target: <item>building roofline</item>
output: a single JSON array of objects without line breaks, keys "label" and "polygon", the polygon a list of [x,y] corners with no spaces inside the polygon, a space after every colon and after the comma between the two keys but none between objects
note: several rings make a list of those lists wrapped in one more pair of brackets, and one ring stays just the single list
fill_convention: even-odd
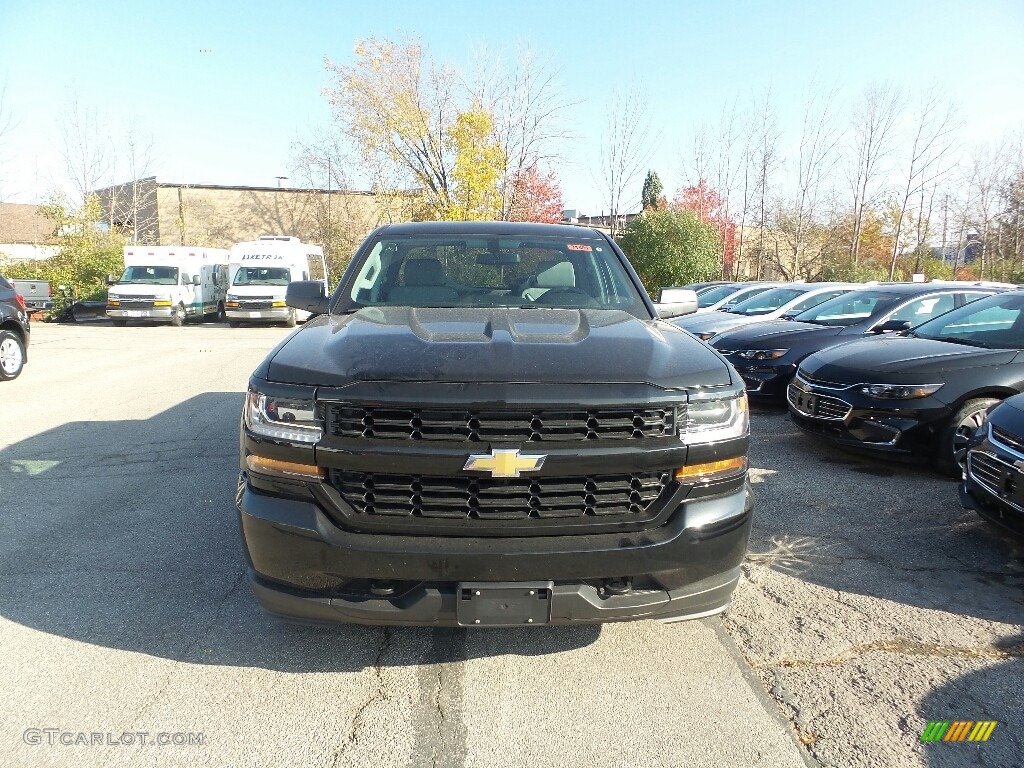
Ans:
[{"label": "building roofline", "polygon": [[[346,190],[335,188],[330,189],[324,188],[229,185],[157,181],[156,177],[146,177],[140,179],[128,181],[93,190],[96,194],[103,193],[118,187],[123,187],[136,183],[144,183],[151,182],[158,188],[170,188],[247,191],[323,193],[371,196],[377,196],[375,192],[367,190]],[[415,190],[402,190],[398,192],[411,195],[420,193]]]}]

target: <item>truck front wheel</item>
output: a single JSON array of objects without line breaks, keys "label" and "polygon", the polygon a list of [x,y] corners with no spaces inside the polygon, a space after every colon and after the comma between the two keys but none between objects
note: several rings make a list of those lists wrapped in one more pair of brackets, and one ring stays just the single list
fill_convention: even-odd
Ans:
[{"label": "truck front wheel", "polygon": [[297,321],[296,313],[295,309],[291,309],[287,318],[285,322],[285,327],[292,328],[296,327]]},{"label": "truck front wheel", "polygon": [[182,327],[185,323],[187,317],[185,308],[183,304],[179,304],[174,310],[171,319],[171,325],[175,327]]}]

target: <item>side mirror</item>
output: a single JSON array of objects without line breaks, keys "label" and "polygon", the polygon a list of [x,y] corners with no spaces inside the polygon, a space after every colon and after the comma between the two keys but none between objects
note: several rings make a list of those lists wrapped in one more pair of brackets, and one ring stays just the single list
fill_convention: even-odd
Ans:
[{"label": "side mirror", "polygon": [[696,293],[690,289],[671,287],[662,287],[659,291],[659,296],[657,300],[657,304],[670,304],[678,302],[684,302],[688,300],[688,293]]},{"label": "side mirror", "polygon": [[195,286],[200,286],[201,284],[201,279],[200,275],[193,275],[192,278],[192,285]]},{"label": "side mirror", "polygon": [[108,286],[115,285],[117,282],[116,278],[111,274],[107,274],[105,278],[105,282]]},{"label": "side mirror", "polygon": [[909,330],[912,324],[908,321],[892,319],[875,326],[872,330],[873,333],[878,334],[890,332],[897,332]]},{"label": "side mirror", "polygon": [[667,319],[695,313],[698,308],[698,300],[696,294],[693,290],[675,289],[672,292],[672,301],[665,303],[656,303],[655,306],[661,319]]},{"label": "side mirror", "polygon": [[306,311],[314,315],[327,313],[329,309],[329,298],[326,293],[324,284],[319,281],[293,281],[288,284],[286,292],[286,304],[290,307]]}]

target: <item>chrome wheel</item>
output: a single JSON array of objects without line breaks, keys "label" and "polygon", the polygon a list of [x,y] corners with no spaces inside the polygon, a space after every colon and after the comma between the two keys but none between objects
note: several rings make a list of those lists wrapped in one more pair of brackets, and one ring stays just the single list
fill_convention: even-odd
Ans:
[{"label": "chrome wheel", "polygon": [[0,373],[4,379],[13,379],[20,373],[24,363],[24,351],[19,340],[10,333],[6,333],[0,339]]},{"label": "chrome wheel", "polygon": [[968,444],[970,440],[984,421],[986,408],[981,408],[970,412],[960,420],[955,429],[953,435],[952,444],[953,460],[957,466],[963,468],[965,463]]}]

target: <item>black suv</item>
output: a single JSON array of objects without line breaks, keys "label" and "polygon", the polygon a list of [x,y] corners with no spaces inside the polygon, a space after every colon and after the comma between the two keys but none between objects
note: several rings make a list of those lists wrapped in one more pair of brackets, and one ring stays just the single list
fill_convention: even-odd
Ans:
[{"label": "black suv", "polygon": [[30,322],[24,299],[16,291],[12,283],[0,274],[0,381],[11,380],[19,376],[27,360],[27,351],[30,335]]},{"label": "black suv", "polygon": [[721,334],[710,343],[732,363],[744,380],[751,398],[782,400],[799,364],[810,354],[859,339],[907,329],[967,303],[993,294],[997,290],[954,284],[891,283],[872,286],[831,299],[788,320],[776,320],[738,328]]},{"label": "black suv", "polygon": [[275,348],[252,375],[243,412],[237,504],[253,588],[265,609],[293,618],[380,624],[511,626],[653,618],[676,620],[716,614],[727,608],[745,554],[753,505],[747,477],[748,415],[742,381],[718,354],[659,316],[626,259],[612,239],[592,229],[554,225],[452,222],[391,225],[375,230],[359,248],[332,298],[315,282],[290,283],[287,303],[317,315]]}]

